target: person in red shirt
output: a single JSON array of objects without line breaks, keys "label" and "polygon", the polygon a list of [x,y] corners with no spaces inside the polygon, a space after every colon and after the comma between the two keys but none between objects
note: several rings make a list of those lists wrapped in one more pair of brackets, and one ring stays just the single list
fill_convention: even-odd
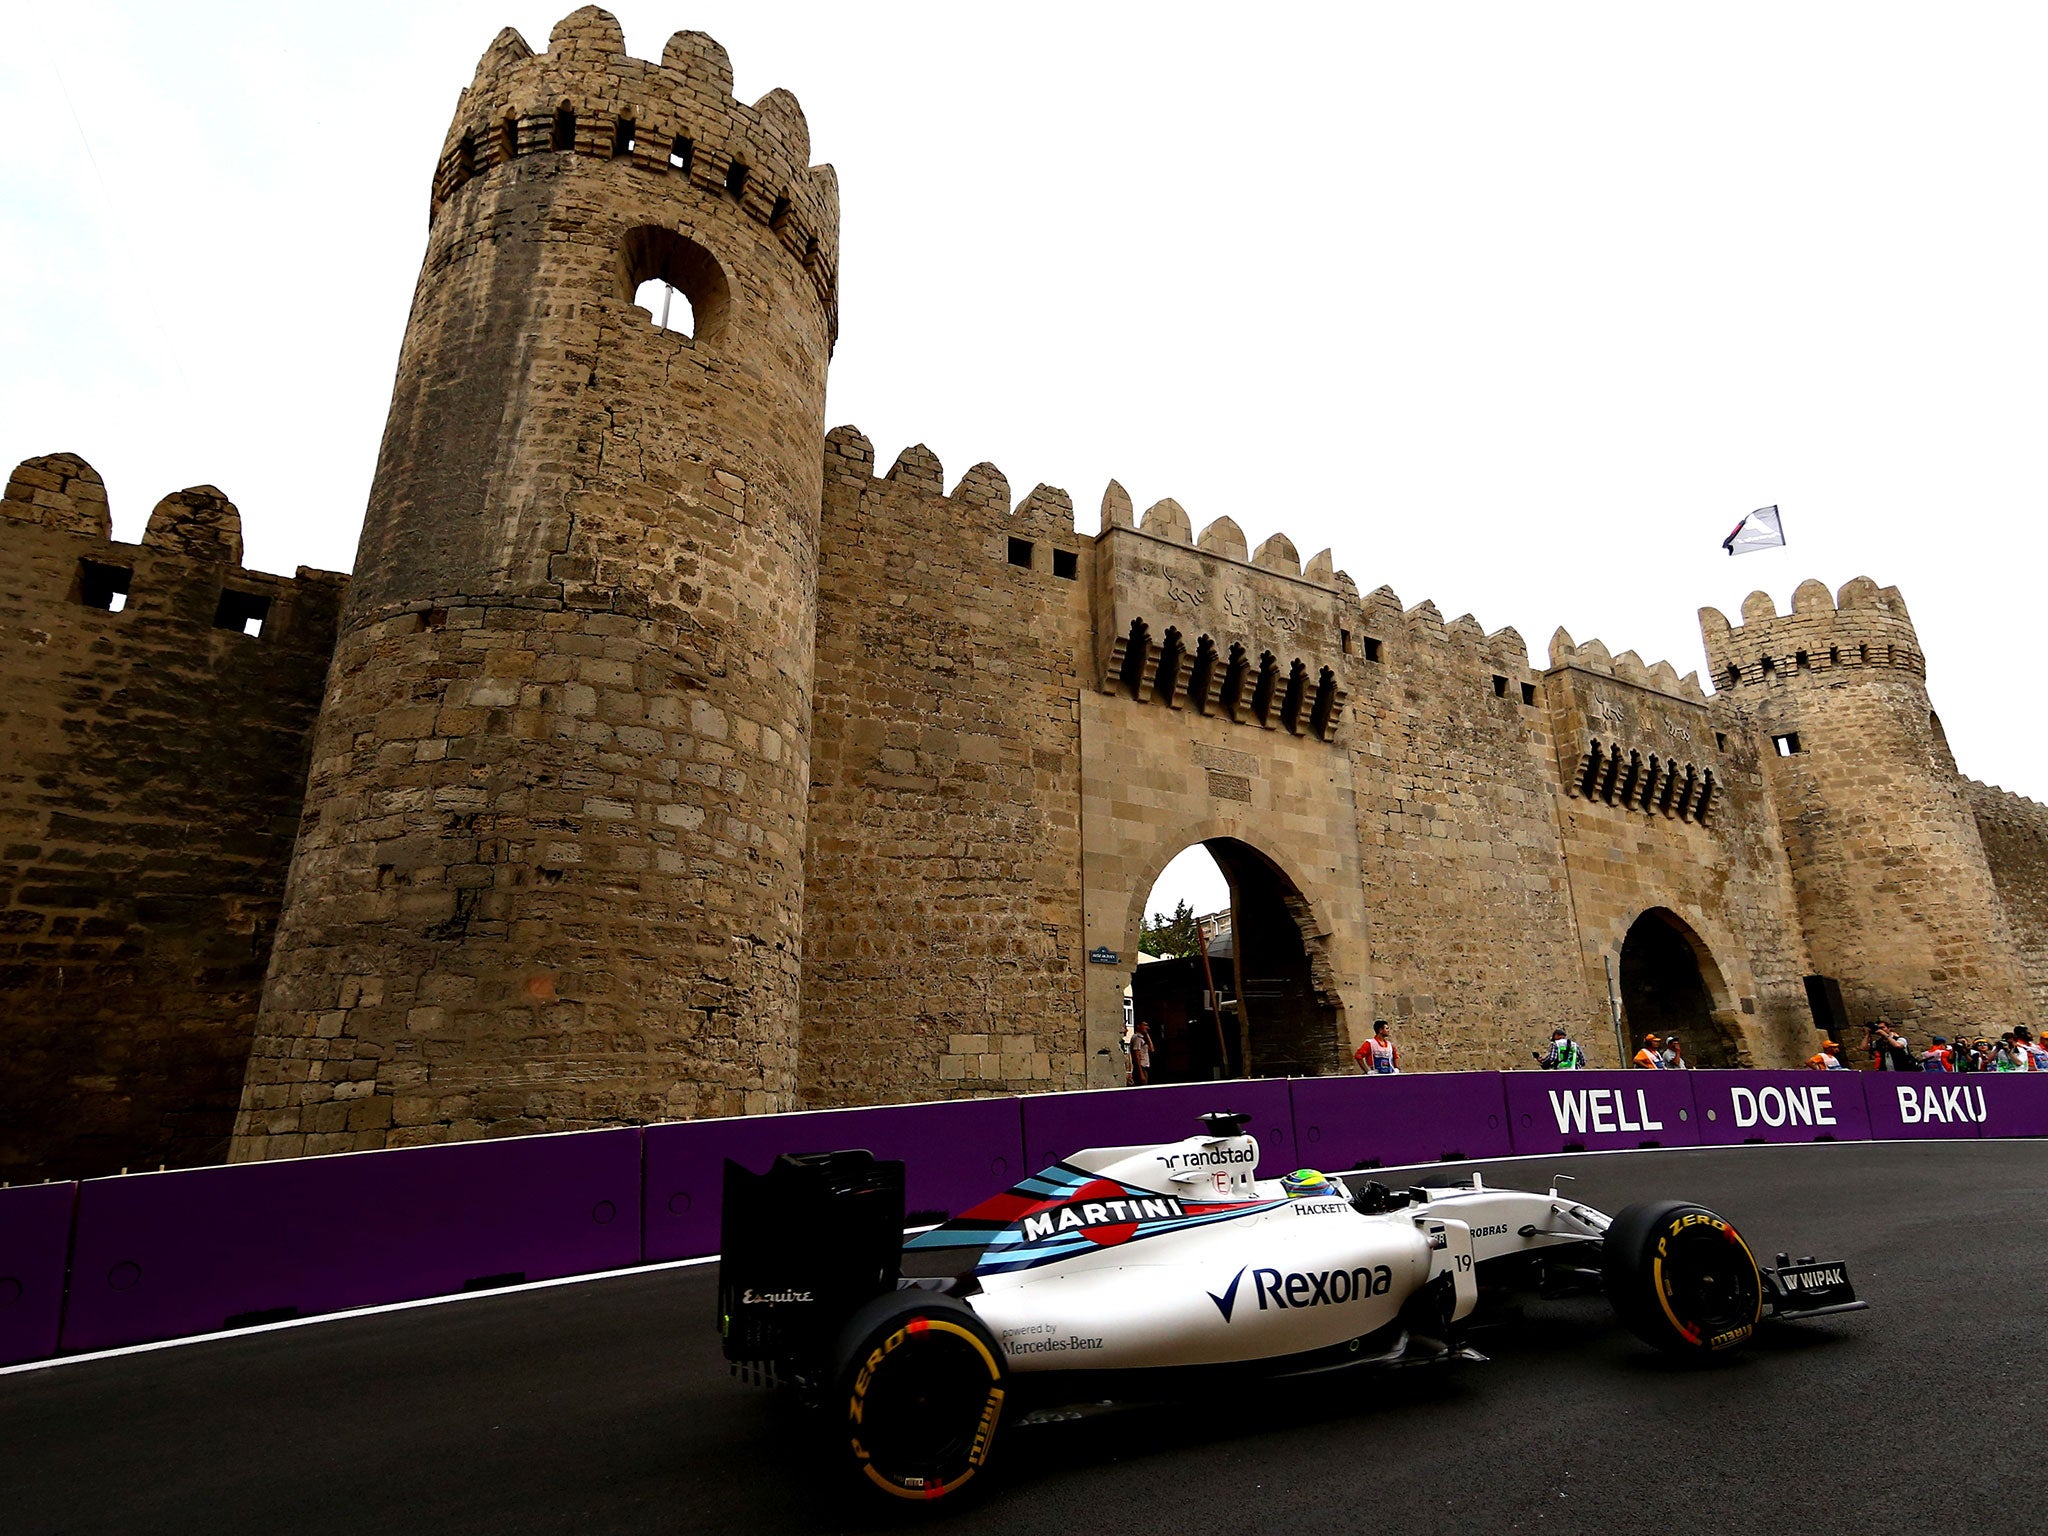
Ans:
[{"label": "person in red shirt", "polygon": [[1370,1075],[1393,1075],[1399,1072],[1399,1051],[1389,1038],[1387,1020],[1375,1021],[1374,1033],[1353,1055],[1362,1071]]}]

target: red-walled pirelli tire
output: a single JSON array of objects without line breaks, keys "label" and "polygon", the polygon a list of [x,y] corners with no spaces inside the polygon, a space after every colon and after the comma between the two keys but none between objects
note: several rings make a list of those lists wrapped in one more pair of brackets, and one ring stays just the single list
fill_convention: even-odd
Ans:
[{"label": "red-walled pirelli tire", "polygon": [[1682,1202],[1655,1202],[1630,1205],[1620,1212],[1604,1237],[1602,1258],[1606,1293],[1622,1321],[1644,1342],[1674,1355],[1702,1358],[1738,1350],[1753,1337],[1762,1311],[1763,1288],[1756,1261],[1740,1235],[1724,1218],[1700,1206]]},{"label": "red-walled pirelli tire", "polygon": [[1009,1396],[1006,1359],[989,1330],[966,1305],[950,1297],[913,1290],[879,1296],[855,1313],[840,1336],[834,1387],[826,1402],[830,1431],[854,1480],[866,1488],[904,1501],[957,1501],[968,1486],[987,1473]]}]

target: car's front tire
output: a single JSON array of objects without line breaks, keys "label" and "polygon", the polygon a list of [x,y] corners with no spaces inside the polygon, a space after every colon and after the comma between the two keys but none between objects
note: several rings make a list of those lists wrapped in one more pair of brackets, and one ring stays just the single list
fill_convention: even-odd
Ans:
[{"label": "car's front tire", "polygon": [[1603,1240],[1602,1265],[1606,1293],[1624,1324],[1647,1344],[1680,1357],[1705,1358],[1739,1349],[1752,1339],[1761,1316],[1764,1287],[1753,1254],[1730,1222],[1704,1207],[1684,1202],[1652,1202],[1628,1206],[1618,1214]]},{"label": "car's front tire", "polygon": [[923,1291],[898,1291],[875,1298],[851,1318],[840,1336],[833,1390],[827,1400],[830,1430],[848,1473],[866,1489],[910,1501],[955,1500],[976,1477],[985,1474],[994,1452],[1008,1393],[1006,1358],[986,1326],[960,1300]]}]

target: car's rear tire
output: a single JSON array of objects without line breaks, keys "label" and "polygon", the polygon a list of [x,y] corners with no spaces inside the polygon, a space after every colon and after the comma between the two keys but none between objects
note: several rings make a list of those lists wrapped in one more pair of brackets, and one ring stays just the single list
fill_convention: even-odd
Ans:
[{"label": "car's rear tire", "polygon": [[1630,1205],[1618,1214],[1603,1241],[1602,1266],[1606,1292],[1622,1322],[1644,1342],[1680,1357],[1705,1358],[1739,1349],[1753,1338],[1762,1311],[1763,1287],[1754,1256],[1730,1222],[1704,1207],[1684,1202],[1653,1202]]},{"label": "car's rear tire", "polygon": [[851,1317],[840,1337],[833,1389],[827,1400],[829,1426],[845,1468],[859,1486],[906,1501],[956,1501],[967,1485],[986,1473],[995,1450],[1009,1385],[1005,1357],[988,1329],[966,1305],[953,1298],[922,1291],[898,1291],[875,1298]]}]

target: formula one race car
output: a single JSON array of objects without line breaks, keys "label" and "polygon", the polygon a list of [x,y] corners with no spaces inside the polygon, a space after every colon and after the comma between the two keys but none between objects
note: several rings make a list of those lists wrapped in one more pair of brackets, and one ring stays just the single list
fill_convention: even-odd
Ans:
[{"label": "formula one race car", "polygon": [[1085,1150],[905,1243],[902,1166],[856,1150],[779,1158],[765,1175],[726,1163],[718,1301],[725,1356],[744,1379],[792,1385],[822,1409],[836,1458],[857,1484],[911,1501],[954,1496],[988,1466],[1004,1429],[1073,1404],[1170,1397],[1192,1373],[1288,1374],[1483,1359],[1465,1339],[1483,1288],[1561,1295],[1604,1289],[1623,1322],[1648,1344],[1680,1356],[1709,1357],[1742,1347],[1763,1320],[1861,1309],[1842,1263],[1760,1264],[1728,1221],[1697,1205],[1671,1201],[1631,1205],[1612,1218],[1565,1196],[1485,1189],[1479,1179],[1394,1190],[1303,1170],[1275,1182],[1255,1179],[1260,1150],[1240,1114],[1203,1115],[1207,1133],[1178,1143]]}]

